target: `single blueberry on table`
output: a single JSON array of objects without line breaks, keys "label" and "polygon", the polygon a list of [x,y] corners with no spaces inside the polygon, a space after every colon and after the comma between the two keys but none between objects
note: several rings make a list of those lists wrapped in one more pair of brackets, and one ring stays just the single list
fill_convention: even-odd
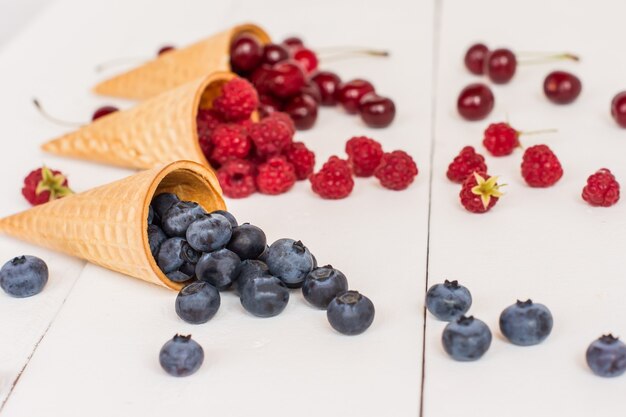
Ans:
[{"label": "single blueberry on table", "polygon": [[154,211],[155,215],[162,219],[165,213],[171,206],[180,201],[177,195],[170,193],[162,193],[153,198],[151,205]]},{"label": "single blueberry on table", "polygon": [[622,375],[626,370],[626,344],[610,334],[604,335],[591,343],[586,352],[586,360],[588,365],[595,374],[602,377],[614,377]]},{"label": "single blueberry on table", "polygon": [[185,336],[176,334],[172,339],[165,343],[161,349],[159,356],[159,360],[162,367],[168,374],[177,377],[183,377],[188,376],[196,372],[202,364],[204,359],[204,352],[202,348],[198,343],[191,339],[191,335]]},{"label": "single blueberry on table", "polygon": [[225,247],[231,238],[232,232],[232,228],[225,216],[209,214],[202,217],[190,224],[186,232],[186,237],[189,244],[195,249],[202,252],[210,252]]},{"label": "single blueberry on table", "polygon": [[184,201],[179,201],[170,207],[161,218],[162,227],[166,234],[171,237],[185,237],[188,227],[195,221],[203,217],[208,213],[198,204],[194,202]]},{"label": "single blueberry on table", "polygon": [[547,338],[551,332],[553,325],[553,318],[551,313],[547,307],[541,304],[534,303],[530,300],[522,302],[518,300],[516,303],[506,308],[500,315],[499,324],[502,334],[512,343],[516,345],[525,346],[535,345],[541,342]]},{"label": "single blueberry on table", "polygon": [[458,361],[473,361],[481,358],[490,347],[492,336],[491,332],[486,324],[481,320],[470,317],[461,316],[461,317],[447,324],[442,335],[442,341],[444,349],[452,358]]},{"label": "single blueberry on table", "polygon": [[159,226],[153,224],[149,224],[147,229],[148,237],[149,244],[152,255],[156,258],[158,254],[160,248],[162,244],[167,238],[166,234],[162,230]]},{"label": "single blueberry on table", "polygon": [[268,251],[266,262],[269,268],[271,274],[282,280],[289,288],[296,288],[301,287],[307,274],[313,269],[314,262],[312,254],[301,241],[297,241],[287,238],[278,240],[271,245]]},{"label": "single blueberry on table", "polygon": [[275,316],[281,313],[287,306],[289,299],[289,290],[282,281],[275,277],[267,275],[268,276],[258,276],[248,279],[240,289],[240,301],[245,310],[256,316],[265,318]]},{"label": "single blueberry on table", "polygon": [[330,265],[327,265],[313,270],[307,275],[302,287],[302,292],[305,299],[314,306],[322,309],[326,309],[331,301],[340,293],[348,290],[348,281],[344,274]]},{"label": "single blueberry on table", "polygon": [[174,282],[180,283],[183,282],[187,281],[191,279],[191,276],[188,275],[184,273],[179,270],[175,270],[166,274],[167,278]]},{"label": "single blueberry on table", "polygon": [[248,223],[245,223],[233,229],[231,238],[226,247],[238,255],[242,260],[251,259],[257,259],[262,254],[266,247],[266,236],[262,229]]},{"label": "single blueberry on table", "polygon": [[197,263],[200,254],[193,249],[184,239],[177,237],[174,238],[170,238],[163,242],[157,256],[157,263],[161,270],[166,274],[178,269],[186,262]]},{"label": "single blueberry on table", "polygon": [[375,316],[375,309],[371,300],[367,297],[362,295],[356,291],[344,291],[336,296],[328,305],[327,312],[327,318],[332,327],[339,332],[346,335],[356,335],[362,333],[369,328],[373,321]]},{"label": "single blueberry on table", "polygon": [[221,215],[225,217],[229,222],[231,226],[233,229],[238,226],[238,223],[235,217],[229,212],[222,210],[217,210],[212,212],[209,214],[216,215]]},{"label": "single blueberry on table", "polygon": [[198,281],[188,285],[181,289],[176,299],[175,306],[176,312],[180,318],[186,322],[193,324],[200,324],[209,321],[217,312],[220,306],[221,300],[219,292],[216,288],[207,282]]},{"label": "single blueberry on table", "polygon": [[220,291],[228,289],[236,279],[238,275],[241,262],[240,258],[234,253],[227,249],[222,249],[212,252],[203,254],[198,262],[196,266],[196,275],[197,279],[208,282],[216,287]]},{"label": "single blueberry on table", "polygon": [[265,263],[261,261],[248,259],[243,261],[240,266],[238,275],[236,279],[236,290],[240,293],[243,286],[249,280],[256,277],[263,276],[270,276],[269,269]]},{"label": "single blueberry on table", "polygon": [[4,264],[0,271],[0,286],[8,295],[19,298],[29,297],[40,293],[48,281],[48,267],[44,261],[34,256],[26,255],[24,256],[16,257]]},{"label": "single blueberry on table", "polygon": [[447,321],[453,320],[465,314],[471,306],[472,302],[471,294],[467,288],[458,284],[457,280],[451,281],[445,280],[443,284],[436,284],[430,287],[426,296],[426,304],[428,311],[440,320]]}]

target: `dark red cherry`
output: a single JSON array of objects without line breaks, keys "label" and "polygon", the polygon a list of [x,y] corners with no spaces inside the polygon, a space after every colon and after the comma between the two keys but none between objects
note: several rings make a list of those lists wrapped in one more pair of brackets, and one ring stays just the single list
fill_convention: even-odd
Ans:
[{"label": "dark red cherry", "polygon": [[175,47],[171,45],[165,45],[158,50],[157,55],[159,56],[167,52],[171,51],[175,49]]},{"label": "dark red cherry", "polygon": [[271,74],[271,66],[267,64],[263,64],[258,67],[252,73],[250,77],[250,81],[254,86],[258,93],[269,93],[271,88],[269,82]]},{"label": "dark red cherry", "polygon": [[302,39],[294,36],[295,37],[289,37],[285,39],[282,43],[284,45],[290,50],[293,51],[304,47],[304,43]]},{"label": "dark red cherry", "polygon": [[309,79],[301,90],[301,93],[310,95],[316,101],[318,105],[320,104],[322,99],[320,90],[317,84],[315,83],[310,79]]},{"label": "dark red cherry", "polygon": [[328,71],[319,71],[313,76],[311,80],[317,85],[321,94],[321,104],[325,106],[334,106],[337,102],[335,95],[341,83],[339,76],[332,72]]},{"label": "dark red cherry", "polygon": [[493,109],[495,102],[495,100],[492,92],[485,84],[477,83],[469,85],[462,90],[457,101],[457,110],[464,119],[474,121],[484,119]]},{"label": "dark red cherry", "polygon": [[263,46],[263,57],[262,59],[263,63],[271,65],[285,60],[289,58],[290,54],[288,50],[285,46],[278,44],[270,43]]},{"label": "dark red cherry", "polygon": [[485,59],[489,51],[488,47],[482,43],[478,43],[471,46],[467,51],[464,58],[464,62],[466,67],[471,73],[476,75],[480,75],[484,74],[484,69]]},{"label": "dark red cherry", "polygon": [[306,77],[304,72],[300,65],[295,61],[291,60],[287,60],[278,63],[272,66],[269,77],[269,84],[271,92],[278,97],[285,98],[293,96],[300,92],[306,82]]},{"label": "dark red cherry", "polygon": [[117,107],[111,106],[104,106],[99,108],[93,113],[92,117],[92,121],[94,121],[102,117],[106,116],[119,110]]},{"label": "dark red cherry", "polygon": [[503,84],[509,82],[515,74],[517,65],[517,61],[514,53],[508,49],[497,49],[488,53],[485,63],[484,71],[491,81],[497,84]]},{"label": "dark red cherry", "polygon": [[622,91],[615,96],[612,101],[611,106],[611,114],[614,119],[622,128],[626,128],[626,91]]},{"label": "dark red cherry", "polygon": [[267,117],[270,114],[274,112],[280,111],[282,106],[280,101],[274,97],[270,95],[264,94],[259,94],[259,106],[258,108],[261,118]]},{"label": "dark red cherry", "polygon": [[307,94],[300,94],[291,98],[284,108],[283,111],[289,115],[293,121],[297,129],[301,130],[305,130],[310,128],[314,125],[317,118],[318,108],[317,101]]},{"label": "dark red cherry", "polygon": [[255,36],[248,34],[242,34],[235,38],[230,47],[230,63],[233,71],[239,74],[243,74],[252,71],[261,63],[262,57],[263,49],[259,41]]},{"label": "dark red cherry", "polygon": [[344,108],[349,114],[356,114],[359,110],[359,102],[364,95],[375,91],[373,85],[368,81],[361,79],[355,79],[340,85],[335,98]]},{"label": "dark red cherry", "polygon": [[552,102],[558,104],[567,104],[573,102],[580,94],[582,87],[580,79],[574,75],[570,73],[562,71],[554,71],[547,75],[544,81],[543,88],[546,97]]},{"label": "dark red cherry", "polygon": [[307,73],[311,73],[318,68],[318,59],[316,55],[312,50],[305,48],[301,48],[294,52],[293,58],[302,66]]},{"label": "dark red cherry", "polygon": [[369,127],[387,127],[394,120],[396,111],[394,102],[390,99],[386,97],[380,96],[375,93],[369,93],[360,100],[359,111],[362,119]]}]

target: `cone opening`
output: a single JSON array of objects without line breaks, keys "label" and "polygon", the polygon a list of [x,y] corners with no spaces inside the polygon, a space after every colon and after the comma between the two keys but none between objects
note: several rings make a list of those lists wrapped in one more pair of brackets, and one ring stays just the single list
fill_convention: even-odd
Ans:
[{"label": "cone opening", "polygon": [[193,201],[199,204],[208,212],[226,209],[217,180],[212,171],[201,165],[190,161],[178,161],[164,167],[154,179],[151,184],[145,197],[144,206],[141,213],[144,224],[143,238],[145,254],[148,258],[151,269],[161,282],[166,286],[175,290],[180,290],[184,284],[174,282],[168,279],[158,266],[150,250],[147,231],[147,221],[150,204],[154,196],[165,192],[174,193],[182,200]]},{"label": "cone opening", "polygon": [[247,34],[254,35],[259,41],[263,45],[271,42],[270,36],[260,27],[254,24],[244,24],[236,26],[232,29],[232,33],[228,47],[230,51],[230,43],[237,37],[243,34]]}]

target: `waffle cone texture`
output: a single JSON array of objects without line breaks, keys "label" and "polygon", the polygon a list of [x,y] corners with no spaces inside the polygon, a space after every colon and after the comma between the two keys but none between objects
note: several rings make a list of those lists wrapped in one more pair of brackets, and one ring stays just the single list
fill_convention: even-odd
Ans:
[{"label": "waffle cone texture", "polygon": [[104,81],[94,87],[93,91],[97,94],[137,100],[143,100],[180,86],[212,72],[231,70],[229,57],[230,45],[233,39],[240,34],[247,33],[255,35],[262,44],[270,42],[270,38],[262,28],[253,24],[246,24],[235,26],[227,30],[209,37],[189,46],[162,54],[153,60],[131,70]]},{"label": "waffle cone texture", "polygon": [[150,204],[154,196],[164,192],[176,193],[182,200],[195,201],[208,211],[225,210],[225,205],[217,179],[210,169],[191,161],[180,161],[142,172],[116,182],[50,202],[0,220],[0,233],[84,259],[100,266],[155,284],[177,290],[183,285],[170,281],[160,270],[151,253],[147,233],[147,221]]}]

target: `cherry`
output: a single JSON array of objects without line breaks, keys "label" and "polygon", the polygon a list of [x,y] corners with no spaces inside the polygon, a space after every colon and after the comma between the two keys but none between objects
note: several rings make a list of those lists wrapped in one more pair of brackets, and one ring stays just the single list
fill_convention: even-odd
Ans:
[{"label": "cherry", "polygon": [[615,96],[612,101],[611,106],[611,114],[614,119],[622,128],[626,128],[626,91],[622,91]]},{"label": "cherry", "polygon": [[270,43],[263,46],[263,57],[262,59],[263,63],[272,65],[278,62],[284,61],[290,57],[289,50],[285,46],[278,44]]},{"label": "cherry", "polygon": [[286,46],[289,50],[294,51],[296,50],[304,47],[304,43],[302,39],[294,36],[295,37],[289,37],[284,40],[283,40],[282,44]]},{"label": "cherry", "polygon": [[306,77],[304,72],[300,65],[295,60],[286,60],[273,65],[270,71],[269,80],[268,80],[271,92],[275,95],[279,97],[285,98],[293,96],[301,91],[306,82]]},{"label": "cherry", "polygon": [[360,99],[367,94],[374,92],[374,86],[369,82],[362,79],[355,79],[340,85],[335,98],[344,108],[348,113],[353,114],[358,113]]},{"label": "cherry", "polygon": [[291,98],[291,99],[284,108],[284,112],[290,116],[298,130],[305,130],[310,128],[314,125],[317,118],[318,106],[314,98],[307,94],[300,94]]},{"label": "cherry", "polygon": [[489,50],[487,46],[481,43],[478,43],[471,46],[467,51],[464,58],[464,62],[467,69],[473,74],[478,75],[482,75],[485,71],[484,67],[485,63],[485,59],[489,52]]},{"label": "cherry", "polygon": [[493,109],[495,101],[492,91],[485,84],[479,83],[471,84],[464,88],[459,95],[457,102],[457,110],[464,119],[474,121],[484,119]]},{"label": "cherry", "polygon": [[295,51],[294,55],[294,59],[301,64],[307,73],[313,72],[318,66],[318,59],[316,54],[311,50],[306,48],[302,48]]},{"label": "cherry", "polygon": [[230,61],[233,71],[240,74],[254,70],[258,66],[262,59],[263,52],[262,47],[259,41],[255,36],[248,34],[242,34],[235,38],[230,47]]},{"label": "cherry", "polygon": [[269,83],[271,72],[271,66],[267,64],[263,64],[256,68],[250,77],[250,81],[254,86],[258,93],[269,93],[271,88]]},{"label": "cherry", "polygon": [[484,71],[493,83],[502,84],[509,82],[515,74],[517,65],[516,55],[511,50],[502,48],[489,52],[485,60]]},{"label": "cherry", "polygon": [[167,52],[171,51],[175,49],[175,47],[171,45],[165,45],[158,50],[157,55],[159,56]]},{"label": "cherry", "polygon": [[580,79],[574,75],[570,73],[562,71],[554,71],[547,75],[544,81],[543,88],[546,97],[552,102],[558,104],[567,104],[573,102],[580,94],[582,87]]},{"label": "cherry", "polygon": [[111,106],[102,106],[95,111],[92,116],[92,121],[94,121],[102,117],[106,116],[119,110],[117,107]]},{"label": "cherry", "polygon": [[264,94],[260,94],[259,97],[259,107],[258,107],[260,115],[262,118],[266,117],[270,114],[281,110],[281,102],[274,97],[270,95]]},{"label": "cherry", "polygon": [[386,127],[394,120],[396,111],[394,102],[390,99],[386,97],[380,96],[375,93],[369,93],[360,100],[359,109],[362,120],[370,127]]},{"label": "cherry", "polygon": [[305,85],[301,90],[301,93],[304,93],[310,95],[316,102],[319,105],[322,99],[321,92],[317,84],[310,79],[309,79]]},{"label": "cherry", "polygon": [[325,106],[332,106],[336,105],[337,101],[335,97],[336,92],[341,84],[341,80],[338,75],[332,72],[328,71],[318,71],[311,79],[318,87],[321,94],[321,104]]}]

